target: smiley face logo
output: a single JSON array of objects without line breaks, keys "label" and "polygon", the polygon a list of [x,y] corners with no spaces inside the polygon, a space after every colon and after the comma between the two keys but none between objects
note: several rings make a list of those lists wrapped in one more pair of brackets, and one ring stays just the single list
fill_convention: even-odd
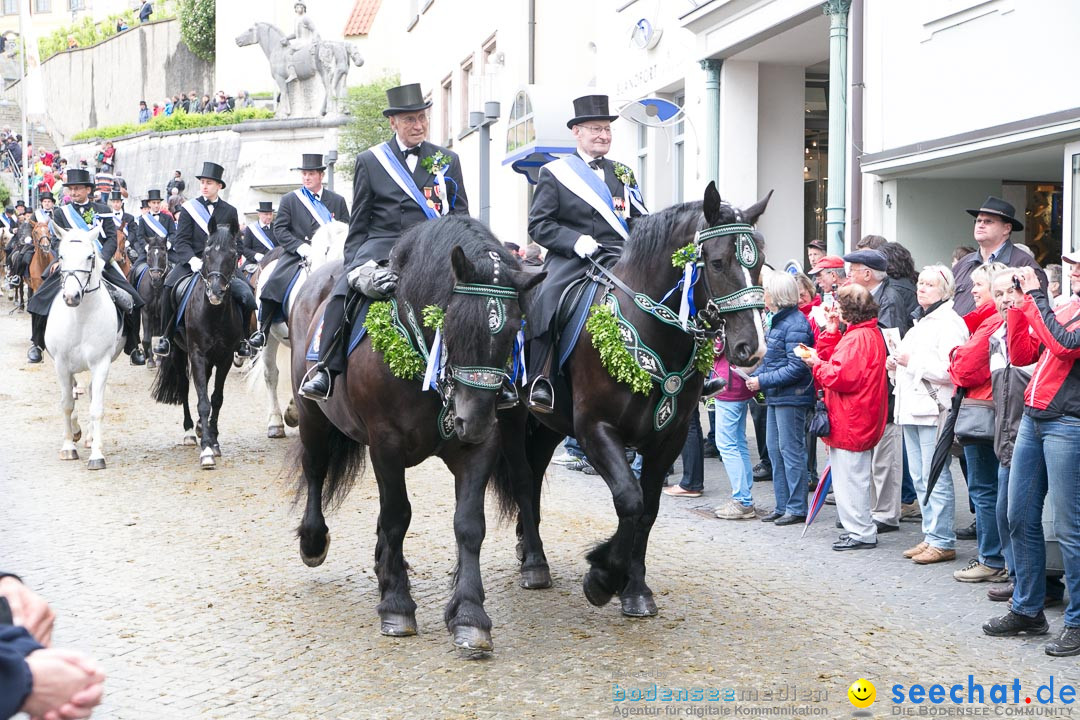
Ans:
[{"label": "smiley face logo", "polygon": [[851,685],[848,690],[848,697],[853,706],[862,709],[866,708],[873,704],[876,698],[876,690],[875,686],[864,678],[860,678]]}]

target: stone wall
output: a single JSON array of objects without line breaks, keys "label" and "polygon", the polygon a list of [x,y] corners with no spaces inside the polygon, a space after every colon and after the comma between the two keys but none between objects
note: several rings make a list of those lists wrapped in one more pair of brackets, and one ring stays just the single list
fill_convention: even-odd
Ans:
[{"label": "stone wall", "polygon": [[213,95],[214,65],[195,56],[180,40],[180,28],[178,20],[167,20],[137,26],[91,47],[58,53],[41,64],[47,112],[47,126],[60,144],[66,144],[75,133],[88,128],[137,122],[139,100],[146,100],[150,107],[168,97],[192,90]]}]

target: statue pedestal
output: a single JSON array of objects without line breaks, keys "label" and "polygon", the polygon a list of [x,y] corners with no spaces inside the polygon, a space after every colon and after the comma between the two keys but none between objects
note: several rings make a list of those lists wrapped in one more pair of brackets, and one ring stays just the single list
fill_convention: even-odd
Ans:
[{"label": "statue pedestal", "polygon": [[321,80],[317,76],[309,79],[293,81],[287,85],[289,106],[292,112],[287,114],[283,111],[287,103],[279,102],[274,117],[281,119],[318,118],[322,116],[325,91]]}]

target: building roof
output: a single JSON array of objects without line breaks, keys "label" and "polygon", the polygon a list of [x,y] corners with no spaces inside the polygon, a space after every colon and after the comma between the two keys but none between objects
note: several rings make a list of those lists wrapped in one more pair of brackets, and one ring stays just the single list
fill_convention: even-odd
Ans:
[{"label": "building roof", "polygon": [[346,37],[352,36],[365,35],[369,33],[377,13],[381,4],[381,0],[356,0],[355,4],[349,18],[346,23],[344,33]]}]

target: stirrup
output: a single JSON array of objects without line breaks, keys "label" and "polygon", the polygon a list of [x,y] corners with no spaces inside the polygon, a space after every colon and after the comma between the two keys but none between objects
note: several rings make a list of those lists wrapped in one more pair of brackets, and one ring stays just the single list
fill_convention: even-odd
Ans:
[{"label": "stirrup", "polygon": [[[301,397],[319,402],[325,402],[330,398],[333,388],[333,378],[326,367],[317,363],[305,373],[298,392]],[[313,382],[324,372],[327,382],[325,393],[313,392],[314,389],[309,386]]]},{"label": "stirrup", "polygon": [[527,404],[530,410],[545,414],[549,414],[554,412],[554,393],[552,384],[546,377],[540,376],[536,376],[531,385]]}]

